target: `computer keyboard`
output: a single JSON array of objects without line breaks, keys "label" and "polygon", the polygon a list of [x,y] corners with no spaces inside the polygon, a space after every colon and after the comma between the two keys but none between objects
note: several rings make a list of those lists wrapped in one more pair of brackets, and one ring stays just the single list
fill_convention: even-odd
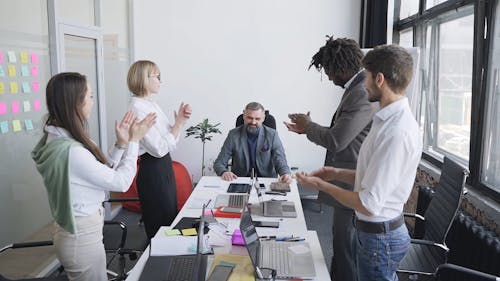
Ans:
[{"label": "computer keyboard", "polygon": [[287,276],[290,271],[290,264],[288,251],[288,247],[291,246],[289,242],[263,241],[261,241],[261,258],[260,260],[263,267],[271,268],[276,270],[278,276]]},{"label": "computer keyboard", "polygon": [[229,198],[228,202],[228,206],[233,207],[244,207],[244,206],[246,203],[247,196],[245,195],[230,195]]},{"label": "computer keyboard", "polygon": [[176,257],[173,261],[169,270],[166,281],[191,281],[193,278],[194,268],[195,262],[195,258],[191,257]]}]

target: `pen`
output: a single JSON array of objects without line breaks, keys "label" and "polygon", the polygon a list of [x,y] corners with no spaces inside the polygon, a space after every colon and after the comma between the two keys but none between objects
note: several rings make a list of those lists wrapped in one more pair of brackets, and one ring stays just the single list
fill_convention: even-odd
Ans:
[{"label": "pen", "polygon": [[279,195],[286,196],[287,194],[286,192],[272,191],[266,191],[265,194],[272,195]]},{"label": "pen", "polygon": [[218,188],[222,186],[218,185],[204,185],[203,187],[214,188]]}]

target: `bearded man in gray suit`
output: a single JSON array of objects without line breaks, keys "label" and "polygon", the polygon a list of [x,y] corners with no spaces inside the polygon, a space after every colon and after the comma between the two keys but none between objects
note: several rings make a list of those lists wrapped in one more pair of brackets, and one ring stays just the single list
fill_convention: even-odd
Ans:
[{"label": "bearded man in gray suit", "polygon": [[[323,70],[330,80],[336,85],[346,89],[329,127],[322,126],[312,121],[309,112],[305,114],[295,113],[289,115],[290,123],[285,122],[288,130],[300,134],[305,134],[310,141],[327,149],[324,165],[342,168],[355,169],[360,147],[370,129],[372,117],[378,108],[378,104],[369,102],[367,92],[364,86],[365,74],[362,65],[363,54],[356,42],[352,39],[328,37],[326,44],[313,56],[309,68],[313,66],[319,71]],[[319,201],[330,205],[334,207],[333,222],[333,244],[334,254],[330,271],[332,280],[356,280],[355,263],[355,257],[352,240],[355,230],[352,223],[353,210],[342,205],[327,193],[319,192]],[[331,182],[347,190],[353,190],[353,186],[339,181]]]}]

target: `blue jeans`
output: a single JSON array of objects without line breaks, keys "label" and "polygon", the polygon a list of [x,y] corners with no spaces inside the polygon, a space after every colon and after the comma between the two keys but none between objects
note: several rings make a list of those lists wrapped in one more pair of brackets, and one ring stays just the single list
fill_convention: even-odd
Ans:
[{"label": "blue jeans", "polygon": [[357,230],[356,235],[357,239],[356,244],[358,281],[372,280],[398,280],[396,273],[400,263],[409,249],[410,239],[406,226],[404,224],[399,227],[386,233],[368,233]]}]

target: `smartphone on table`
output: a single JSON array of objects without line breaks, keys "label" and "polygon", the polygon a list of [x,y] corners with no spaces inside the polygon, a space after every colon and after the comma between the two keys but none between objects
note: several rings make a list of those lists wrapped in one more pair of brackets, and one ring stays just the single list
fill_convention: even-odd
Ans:
[{"label": "smartphone on table", "polygon": [[219,264],[215,266],[212,272],[208,278],[207,281],[227,281],[232,272],[233,268],[233,266]]},{"label": "smartphone on table", "polygon": [[278,228],[279,226],[279,222],[275,221],[253,221],[254,226],[257,227],[267,227]]}]

